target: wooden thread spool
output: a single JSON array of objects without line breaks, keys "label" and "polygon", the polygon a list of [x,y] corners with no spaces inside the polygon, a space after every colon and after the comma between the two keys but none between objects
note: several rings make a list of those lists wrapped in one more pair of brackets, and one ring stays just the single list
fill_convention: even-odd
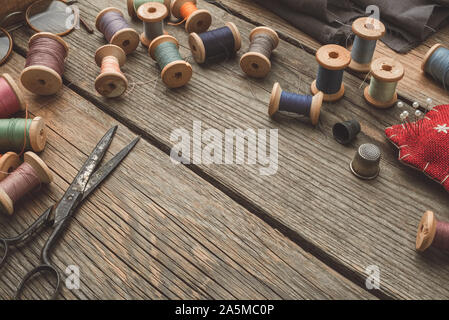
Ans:
[{"label": "wooden thread spool", "polygon": [[127,79],[120,69],[126,62],[126,54],[120,47],[113,45],[105,45],[97,50],[95,56],[95,60],[98,66],[101,67],[101,74],[95,79],[95,87],[98,93],[109,98],[113,98],[121,96],[127,89],[128,85],[128,81]]},{"label": "wooden thread spool", "polygon": [[[96,18],[96,26],[97,30],[101,32],[109,43],[116,45],[120,47],[124,50],[126,54],[129,54],[136,50],[139,44],[140,40],[139,34],[134,29],[130,28],[123,16],[123,13],[118,9],[113,7],[109,7],[99,12]],[[109,19],[114,19],[109,16],[121,19],[123,20],[117,23],[119,24],[111,26]]]},{"label": "wooden thread spool", "polygon": [[168,16],[168,11],[164,4],[159,3],[151,2],[140,6],[137,13],[139,19],[143,21],[143,28],[144,32],[140,36],[141,41],[144,46],[148,47],[152,40],[164,34],[163,20]]},{"label": "wooden thread spool", "polygon": [[[4,213],[10,215],[14,214],[14,203],[21,198],[28,192],[42,184],[50,184],[53,180],[53,175],[43,160],[33,152],[26,152],[24,155],[24,163],[2,181],[0,183],[0,210]],[[21,190],[21,193],[13,196],[10,191],[11,185],[18,184],[23,184],[29,184]],[[21,169],[26,167],[28,173],[26,177],[17,172]],[[29,172],[30,168],[32,172]],[[26,181],[31,180],[33,181]]]},{"label": "wooden thread spool", "polygon": [[[23,86],[28,90],[38,95],[52,95],[58,92],[62,87],[63,83],[62,78],[62,74],[64,67],[63,65],[60,67],[62,71],[58,71],[47,64],[47,65],[36,63],[25,68],[20,75],[20,79]],[[29,41],[29,50],[27,59],[29,58],[32,51],[33,42],[43,38],[52,40],[62,45],[64,51],[62,59],[62,65],[68,54],[69,48],[66,42],[60,37],[51,33],[41,32],[32,36]]]},{"label": "wooden thread spool", "polygon": [[386,31],[385,25],[378,20],[367,17],[363,17],[354,21],[352,25],[352,30],[356,36],[354,42],[351,53],[351,63],[349,64],[349,68],[355,71],[363,73],[367,73],[371,70],[371,65],[377,42],[377,40],[383,37]]},{"label": "wooden thread spool", "polygon": [[[241,48],[241,36],[239,31],[235,24],[231,22],[227,22],[223,28],[213,30],[200,34],[194,32],[189,35],[189,45],[193,56],[196,62],[201,64],[207,62],[224,60],[231,57],[233,55]],[[228,43],[229,41],[224,42],[220,37],[228,36],[230,34],[232,41],[232,47],[227,48]],[[223,31],[229,34],[219,35],[218,33]],[[225,46],[227,50],[223,50]]]},{"label": "wooden thread spool", "polygon": [[[299,114],[310,117],[312,124],[314,125],[318,124],[320,113],[321,108],[323,100],[323,92],[318,92],[314,97],[306,96],[311,100],[307,104],[299,103],[287,103],[286,98],[288,97],[283,97],[284,93],[280,85],[276,82],[273,87],[269,104],[268,112],[271,117],[279,111],[284,111],[291,112]],[[300,97],[306,97],[305,95]]]},{"label": "wooden thread spool", "polygon": [[135,20],[139,19],[138,18],[137,12],[141,5],[151,2],[156,3],[161,3],[165,5],[167,9],[168,13],[168,15],[170,15],[170,11],[171,1],[169,0],[127,0],[127,5],[128,13],[131,18]]},{"label": "wooden thread spool", "polygon": [[9,152],[0,156],[0,181],[4,180],[8,175],[10,173],[14,171],[20,164],[20,160],[19,156],[15,153],[13,152]]},{"label": "wooden thread spool", "polygon": [[442,84],[446,91],[449,87],[449,49],[445,47],[440,43],[433,45],[426,54],[423,61],[421,66],[422,70],[434,78],[434,79]]},{"label": "wooden thread spool", "polygon": [[[47,133],[44,119],[38,116],[33,119],[0,119],[0,150],[9,150],[22,151],[23,149],[28,150],[32,150],[35,152],[40,152],[44,150],[47,140]],[[26,132],[26,141],[25,138],[25,130]]]},{"label": "wooden thread spool", "polygon": [[211,25],[212,19],[211,15],[208,11],[204,9],[200,9],[196,8],[197,0],[173,0],[171,7],[171,11],[174,16],[179,19],[183,19],[186,21],[185,26],[185,30],[189,33],[195,32],[200,33],[207,31]]},{"label": "wooden thread spool", "polygon": [[[193,71],[191,65],[182,59],[179,52],[179,43],[174,37],[167,35],[163,35],[153,40],[149,47],[149,53],[152,58],[157,61],[161,69],[162,69],[161,74],[162,81],[170,88],[177,88],[183,86],[189,82],[192,76]],[[173,52],[168,52],[162,51],[163,47],[169,47],[167,48]],[[169,53],[172,55],[168,60],[166,55]]]},{"label": "wooden thread spool", "polygon": [[[9,74],[5,73],[0,76],[0,81],[3,79],[8,86],[11,93],[15,98],[16,102],[13,104],[16,104],[18,108],[14,107],[15,106],[7,108],[12,110],[10,111],[12,112],[6,112],[0,111],[0,114],[10,115],[16,113],[14,112],[17,108],[17,111],[22,111],[26,110],[26,103],[22,92],[16,83],[13,79]],[[1,96],[4,102],[8,99],[4,96]],[[1,95],[5,94],[6,93],[0,92]],[[0,104],[1,106],[1,101]]]},{"label": "wooden thread spool", "polygon": [[433,247],[447,251],[449,251],[449,235],[447,234],[449,229],[449,224],[445,222],[439,221],[436,219],[435,214],[431,211],[426,211],[423,216],[419,224],[417,233],[416,242],[416,250],[420,252],[425,252],[428,248]]},{"label": "wooden thread spool", "polygon": [[325,45],[318,50],[316,54],[316,58],[319,64],[319,67],[317,79],[312,83],[311,88],[312,93],[315,95],[321,90],[324,94],[324,101],[331,102],[341,99],[344,95],[345,91],[345,87],[343,83],[343,78],[344,70],[351,62],[350,52],[341,46],[331,44],[333,45]]},{"label": "wooden thread spool", "polygon": [[396,89],[398,82],[404,77],[404,68],[401,63],[390,58],[383,57],[373,61],[371,68],[372,77],[371,78],[370,86],[366,87],[364,94],[365,99],[372,105],[378,108],[387,108],[393,106],[398,99]]},{"label": "wooden thread spool", "polygon": [[[271,68],[271,64],[270,57],[273,50],[278,46],[279,42],[279,37],[277,33],[273,30],[269,28],[265,27],[256,27],[250,34],[250,41],[251,43],[249,51],[243,55],[240,61],[240,65],[242,70],[248,75],[252,77],[259,78],[263,78],[270,72]],[[264,38],[258,40],[262,42],[259,44],[255,44],[255,38],[265,35],[269,39],[267,40],[271,40],[269,44],[264,43]],[[262,47],[264,46],[269,46],[266,48]]]}]

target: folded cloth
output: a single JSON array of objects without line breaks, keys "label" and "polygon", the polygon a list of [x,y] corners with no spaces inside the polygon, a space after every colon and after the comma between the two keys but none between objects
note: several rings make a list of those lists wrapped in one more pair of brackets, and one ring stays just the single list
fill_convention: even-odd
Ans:
[{"label": "folded cloth", "polygon": [[390,48],[401,53],[405,53],[417,46],[427,38],[449,22],[449,0],[403,0],[399,1],[383,0],[283,0],[276,1],[268,0],[255,0],[260,4],[291,23],[296,27],[324,44],[335,43],[346,46],[353,36],[351,29],[352,20],[365,15],[365,8],[371,5],[379,6],[380,14],[380,20],[386,25],[388,33],[381,40]]}]

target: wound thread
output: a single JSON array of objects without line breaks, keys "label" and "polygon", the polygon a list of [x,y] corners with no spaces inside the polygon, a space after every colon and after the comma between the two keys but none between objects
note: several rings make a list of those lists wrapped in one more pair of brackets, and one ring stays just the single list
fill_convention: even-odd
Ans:
[{"label": "wound thread", "polygon": [[199,38],[200,37],[204,45],[206,55],[205,62],[216,62],[226,60],[234,56],[235,52],[235,41],[234,36],[231,30],[228,26],[223,27],[203,33],[199,34]]},{"label": "wound thread", "polygon": [[32,66],[44,66],[49,68],[53,70],[58,73],[58,75],[62,76],[64,72],[64,62],[68,52],[65,46],[61,43],[53,38],[47,37],[41,36],[43,37],[32,37],[29,44],[29,49],[26,61],[25,68]]},{"label": "wound thread", "polygon": [[120,69],[119,62],[117,58],[113,56],[108,56],[103,58],[101,66],[101,73],[108,73],[106,72],[114,73],[118,73],[122,74],[121,70]]},{"label": "wound thread", "polygon": [[21,107],[21,104],[15,92],[8,82],[4,77],[0,77],[0,118],[8,118],[12,115],[20,111]]},{"label": "wound thread", "polygon": [[375,49],[377,45],[377,40],[367,40],[356,36],[354,40],[353,47],[351,53],[351,55],[352,59],[360,64],[367,64],[371,62],[374,55]]},{"label": "wound thread", "polygon": [[7,150],[22,151],[23,149],[28,150],[32,150],[30,139],[30,129],[33,119],[0,119],[0,150]]},{"label": "wound thread", "polygon": [[380,102],[385,103],[390,101],[394,99],[398,82],[383,82],[372,76],[369,88],[369,93],[371,97]]},{"label": "wound thread", "polygon": [[300,114],[305,116],[309,116],[310,114],[312,102],[313,97],[309,95],[301,95],[293,93],[283,91],[280,98],[279,109],[281,111],[290,112]]},{"label": "wound thread", "polygon": [[252,40],[250,45],[249,52],[254,52],[262,54],[269,59],[271,56],[272,52],[276,47],[276,43],[274,39],[270,35],[262,33],[259,33],[254,36]]},{"label": "wound thread", "polygon": [[160,44],[156,47],[154,52],[155,58],[159,65],[161,69],[163,69],[170,63],[176,61],[182,60],[178,47],[175,43],[168,41],[167,41]]},{"label": "wound thread", "polygon": [[7,176],[4,180],[0,182],[0,188],[9,196],[13,203],[18,202],[25,195],[29,192],[36,188],[40,186],[42,182],[34,168],[26,162],[23,162],[17,169]]},{"label": "wound thread", "polygon": [[432,243],[432,246],[439,249],[449,251],[449,223],[438,221],[436,227],[436,231],[434,239]]},{"label": "wound thread", "polygon": [[331,70],[327,69],[320,65],[318,71],[316,82],[316,86],[318,90],[330,95],[335,94],[339,92],[342,86],[343,80],[344,70]]},{"label": "wound thread", "polygon": [[130,28],[129,24],[126,21],[121,13],[116,11],[111,10],[104,13],[100,18],[97,25],[99,30],[104,36],[109,43],[111,42],[112,38],[115,34],[121,30],[125,29]]},{"label": "wound thread", "polygon": [[431,75],[434,79],[442,84],[445,90],[448,90],[449,84],[449,49],[442,47],[438,47],[428,59],[425,65],[425,72]]},{"label": "wound thread", "polygon": [[185,2],[180,8],[180,14],[183,19],[183,21],[187,20],[191,14],[198,10],[198,9],[195,3],[191,2]]}]

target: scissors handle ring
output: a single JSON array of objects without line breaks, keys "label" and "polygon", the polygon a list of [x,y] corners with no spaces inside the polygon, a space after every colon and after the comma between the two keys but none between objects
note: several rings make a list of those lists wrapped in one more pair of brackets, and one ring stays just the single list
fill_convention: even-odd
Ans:
[{"label": "scissors handle ring", "polygon": [[40,276],[42,277],[45,273],[51,274],[56,280],[56,283],[54,287],[54,290],[51,296],[50,300],[55,300],[59,292],[60,288],[60,275],[57,269],[51,265],[47,264],[43,264],[36,267],[27,274],[22,280],[14,296],[14,300],[18,300],[22,294],[24,289],[31,279]]}]

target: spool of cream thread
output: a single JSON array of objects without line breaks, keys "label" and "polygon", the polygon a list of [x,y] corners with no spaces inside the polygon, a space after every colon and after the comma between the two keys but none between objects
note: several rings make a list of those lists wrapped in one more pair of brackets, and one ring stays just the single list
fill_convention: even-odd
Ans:
[{"label": "spool of cream thread", "polygon": [[[110,44],[116,45],[120,47],[124,50],[126,54],[129,54],[136,50],[138,46],[140,41],[139,34],[133,28],[127,27],[118,31],[113,35],[109,41]],[[123,19],[124,23],[127,23],[124,19],[123,14],[119,9],[112,7],[108,7],[99,12],[96,18],[96,27],[98,31],[102,32],[100,29],[100,22],[107,13],[111,12],[115,12],[121,15]]]},{"label": "spool of cream thread", "polygon": [[[170,11],[171,1],[169,0],[157,0],[159,1],[151,0],[140,1],[138,0],[127,0],[127,7],[129,16],[134,20],[138,20],[137,11],[140,7],[140,5],[151,2],[161,3],[165,5],[167,9],[168,13],[168,15],[170,15]],[[135,7],[138,2],[140,4],[138,8]]]},{"label": "spool of cream thread", "polygon": [[149,53],[152,58],[159,63],[158,59],[156,52],[159,46],[165,43],[172,43],[174,48],[172,49],[178,51],[176,55],[180,57],[179,58],[164,65],[160,65],[161,70],[162,68],[161,75],[162,81],[170,88],[178,88],[183,86],[189,82],[192,76],[193,72],[192,66],[187,62],[181,59],[179,52],[179,44],[177,40],[173,37],[169,35],[165,35],[158,37],[152,41],[149,47]]},{"label": "spool of cream thread", "polygon": [[[345,87],[343,81],[343,74],[344,70],[351,62],[350,52],[344,48],[338,45],[330,44],[332,45],[325,45],[318,50],[316,54],[316,59],[319,64],[319,69],[317,79],[311,84],[311,92],[315,95],[322,91],[324,95],[324,101],[329,102],[333,102],[343,98],[345,91]],[[340,88],[333,92],[329,91],[328,85],[332,85]],[[330,81],[338,81],[338,83],[333,83]],[[337,79],[339,80],[333,80],[333,78]]]},{"label": "spool of cream thread", "polygon": [[[249,52],[245,53],[241,58],[240,63],[241,69],[248,75],[255,78],[263,78],[267,76],[271,69],[271,64],[270,57],[273,50],[278,46],[279,42],[279,37],[277,33],[273,30],[269,28],[265,27],[256,27],[250,34],[250,41],[251,43]],[[265,43],[261,42],[259,46],[267,46],[265,47],[260,47],[255,50],[251,49],[254,48],[254,39],[259,36],[264,36],[268,38],[269,43]],[[264,41],[263,39],[258,41]]]},{"label": "spool of cream thread", "polygon": [[355,34],[355,38],[351,53],[352,60],[348,67],[356,72],[367,73],[371,70],[371,64],[376,46],[378,40],[383,37],[386,31],[385,25],[379,20],[368,17],[362,17],[354,21],[352,25],[352,30]]},{"label": "spool of cream thread", "polygon": [[378,108],[388,108],[394,105],[398,99],[396,90],[398,82],[404,77],[404,68],[401,63],[390,58],[383,57],[373,61],[371,68],[371,73],[372,75],[370,85],[365,88],[364,95],[365,99],[372,105]]},{"label": "spool of cream thread", "polygon": [[[121,96],[127,89],[128,85],[128,81],[127,79],[120,69],[126,62],[126,54],[120,47],[113,45],[104,45],[96,51],[95,58],[96,63],[102,70],[101,74],[95,79],[95,87],[98,93],[108,98],[113,98]],[[106,66],[106,64],[114,64],[111,66]]]},{"label": "spool of cream thread", "polygon": [[185,28],[186,32],[190,33],[194,32],[196,33],[200,33],[204,32],[208,30],[212,22],[212,17],[208,10],[202,9],[198,9],[193,12],[187,17],[183,16],[181,8],[187,4],[185,3],[191,3],[196,6],[197,2],[196,0],[173,0],[171,6],[171,12],[173,16],[179,19],[184,19],[186,20],[185,24]]},{"label": "spool of cream thread", "polygon": [[[43,65],[35,64],[27,67],[21,72],[20,78],[22,85],[28,90],[38,95],[52,95],[56,93],[61,89],[63,84],[62,75],[50,67]],[[60,43],[65,48],[65,56],[62,58],[65,59],[69,52],[69,48],[66,42],[60,37],[51,33],[45,32],[41,32],[32,36],[29,41],[29,47],[33,41],[40,38],[46,38]]]},{"label": "spool of cream thread", "polygon": [[[33,152],[26,152],[24,155],[24,161],[33,168],[41,184],[50,184],[53,180],[53,176],[51,172],[48,167],[42,159]],[[4,213],[10,215],[14,214],[14,203],[10,196],[0,187],[0,210]],[[5,182],[9,177],[9,176],[3,180]]]},{"label": "spool of cream thread", "polygon": [[164,34],[164,20],[168,15],[168,11],[164,5],[160,3],[153,2],[149,2],[140,6],[137,13],[138,17],[143,23],[143,32],[140,37],[141,43],[146,47],[148,47],[152,40]]}]

